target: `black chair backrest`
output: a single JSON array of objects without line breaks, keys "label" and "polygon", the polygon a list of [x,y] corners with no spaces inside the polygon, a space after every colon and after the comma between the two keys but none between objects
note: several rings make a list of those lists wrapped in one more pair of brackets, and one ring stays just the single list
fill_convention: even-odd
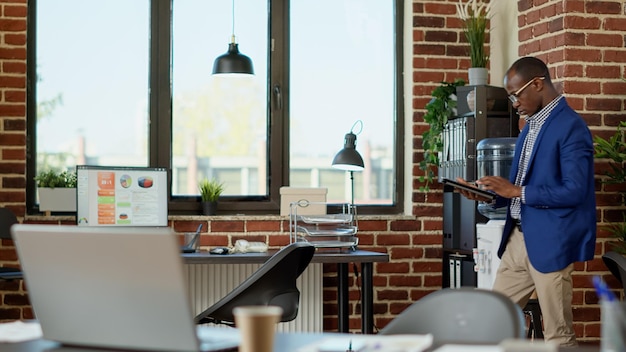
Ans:
[{"label": "black chair backrest", "polygon": [[602,256],[603,261],[612,274],[614,275],[623,286],[626,294],[626,257],[619,253],[614,251],[609,251]]},{"label": "black chair backrest", "polygon": [[248,278],[227,295],[203,312],[196,316],[195,323],[205,323],[210,322],[231,325],[235,322],[232,312],[235,307],[250,305],[271,305],[280,306],[283,310],[281,322],[291,321],[297,317],[300,293],[296,285],[296,280],[306,268],[310,262],[315,251],[315,247],[307,242],[295,242],[278,251]]},{"label": "black chair backrest", "polygon": [[[13,225],[18,223],[17,219],[13,212],[6,208],[0,208],[0,239],[12,239],[10,229]],[[0,280],[11,280],[22,279],[23,276],[21,270],[17,268],[7,267],[0,267]]]},{"label": "black chair backrest", "polygon": [[11,226],[19,222],[16,217],[12,211],[6,208],[0,208],[0,238],[5,239],[12,239],[10,231]]},{"label": "black chair backrest", "polygon": [[435,342],[470,342],[496,344],[507,338],[523,338],[525,334],[525,319],[521,308],[508,298],[496,291],[472,288],[461,288],[457,289],[447,288],[431,293],[412,304],[380,331],[381,335],[412,334],[432,334]]}]

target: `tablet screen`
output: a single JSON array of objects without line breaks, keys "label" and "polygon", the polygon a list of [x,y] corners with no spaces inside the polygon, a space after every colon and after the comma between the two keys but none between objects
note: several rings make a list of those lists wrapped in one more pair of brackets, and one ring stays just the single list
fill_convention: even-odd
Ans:
[{"label": "tablet screen", "polygon": [[485,198],[492,200],[496,198],[496,194],[474,187],[463,184],[446,178],[445,178],[441,181],[446,185],[447,185],[451,186],[455,188],[462,189],[468,191]]}]

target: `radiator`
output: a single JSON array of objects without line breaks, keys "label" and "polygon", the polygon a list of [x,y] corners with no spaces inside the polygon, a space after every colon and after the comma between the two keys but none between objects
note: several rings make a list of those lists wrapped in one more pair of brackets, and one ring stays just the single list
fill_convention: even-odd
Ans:
[{"label": "radiator", "polygon": [[[226,295],[253,273],[262,264],[186,264],[185,268],[192,308],[195,314],[199,314]],[[295,320],[278,324],[277,331],[286,332],[322,332],[323,327],[322,294],[323,285],[322,278],[322,263],[310,264],[297,281],[297,286],[301,293],[299,311]]]}]

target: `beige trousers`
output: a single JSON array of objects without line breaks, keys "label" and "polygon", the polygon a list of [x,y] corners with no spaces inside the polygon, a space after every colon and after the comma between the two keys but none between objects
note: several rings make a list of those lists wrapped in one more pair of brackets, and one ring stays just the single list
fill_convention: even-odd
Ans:
[{"label": "beige trousers", "polygon": [[545,340],[555,342],[563,346],[577,346],[575,333],[573,329],[573,315],[571,305],[573,288],[571,275],[573,271],[573,263],[558,272],[542,273],[536,270],[529,261],[523,235],[516,227],[510,237],[498,269],[493,289],[506,295],[522,308],[526,305],[531,295],[535,290],[541,309],[543,318],[544,336]]}]

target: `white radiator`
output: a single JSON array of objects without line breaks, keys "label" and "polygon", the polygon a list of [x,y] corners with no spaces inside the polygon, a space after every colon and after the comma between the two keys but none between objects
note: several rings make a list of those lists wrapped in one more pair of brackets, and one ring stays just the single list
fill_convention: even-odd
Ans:
[{"label": "white radiator", "polygon": [[[226,295],[253,273],[261,264],[186,264],[185,268],[193,310],[197,315]],[[278,324],[277,331],[286,332],[322,332],[323,326],[323,312],[322,291],[323,287],[322,276],[322,263],[310,264],[296,282],[301,294],[299,310],[296,319],[290,322]]]}]

